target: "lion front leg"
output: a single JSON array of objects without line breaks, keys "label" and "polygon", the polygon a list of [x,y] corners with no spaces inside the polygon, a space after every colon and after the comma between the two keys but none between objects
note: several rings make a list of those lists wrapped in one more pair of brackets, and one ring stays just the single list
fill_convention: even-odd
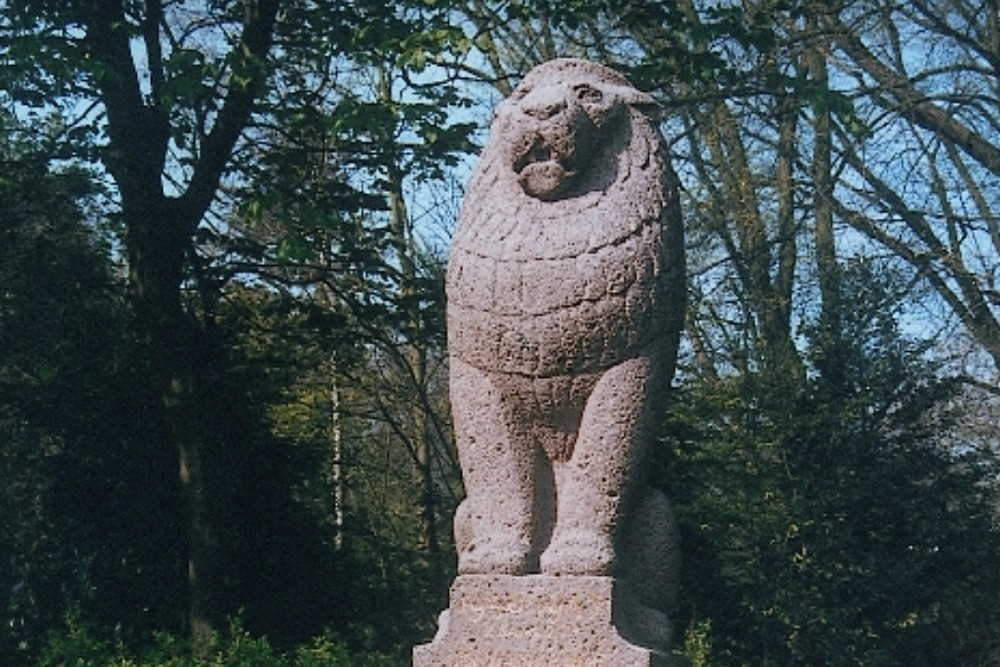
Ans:
[{"label": "lion front leg", "polygon": [[650,433],[649,392],[654,385],[657,368],[652,359],[644,356],[627,360],[605,372],[595,386],[586,404],[572,457],[555,469],[557,499],[556,522],[551,542],[541,557],[541,572],[550,574],[609,575],[615,564],[615,541],[624,510],[632,500],[633,491],[641,484],[638,464],[644,453]]},{"label": "lion front leg", "polygon": [[523,436],[510,418],[509,396],[504,396],[489,375],[453,357],[451,361],[451,400],[458,452],[467,494],[456,516],[456,541],[459,552],[458,571],[463,574],[525,574],[538,570],[538,556],[534,547],[537,450],[533,442]]}]

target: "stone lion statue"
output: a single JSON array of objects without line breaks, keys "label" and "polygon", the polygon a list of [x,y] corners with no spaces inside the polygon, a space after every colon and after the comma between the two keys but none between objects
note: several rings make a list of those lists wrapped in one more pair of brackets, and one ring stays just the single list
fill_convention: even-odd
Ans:
[{"label": "stone lion statue", "polygon": [[447,310],[453,416],[467,496],[456,516],[460,574],[608,575],[660,566],[643,562],[644,553],[670,551],[669,505],[661,494],[646,489],[642,469],[651,433],[651,406],[667,389],[673,374],[684,303],[684,259],[676,180],[657,126],[658,104],[615,71],[585,60],[558,59],[536,67],[497,109],[486,147],[469,185],[452,246],[447,276]]}]

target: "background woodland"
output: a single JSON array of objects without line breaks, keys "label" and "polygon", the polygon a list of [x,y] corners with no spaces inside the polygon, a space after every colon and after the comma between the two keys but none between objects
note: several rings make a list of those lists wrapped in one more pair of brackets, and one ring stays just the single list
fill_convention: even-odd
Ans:
[{"label": "background woodland", "polygon": [[450,516],[463,493],[449,423],[442,281],[450,233],[492,109],[534,64],[561,55],[590,57],[621,70],[663,104],[663,128],[681,181],[690,275],[680,369],[664,412],[652,478],[676,503],[684,536],[684,571],[676,623],[677,647],[696,667],[749,665],[1000,666],[1000,422],[1000,6],[996,0],[770,0],[356,1],[299,0],[6,0],[0,7],[0,663],[8,666],[405,665],[409,646],[430,639],[455,569]]}]

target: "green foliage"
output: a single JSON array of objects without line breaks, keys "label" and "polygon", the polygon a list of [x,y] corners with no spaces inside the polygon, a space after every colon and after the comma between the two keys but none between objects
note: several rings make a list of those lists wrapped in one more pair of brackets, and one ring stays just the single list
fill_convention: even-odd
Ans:
[{"label": "green foliage", "polygon": [[[233,592],[250,632],[266,634],[284,649],[330,626],[354,646],[367,644],[384,649],[410,645],[432,633],[433,615],[440,611],[443,587],[435,588],[421,540],[415,507],[420,498],[412,480],[412,462],[406,450],[388,439],[393,435],[383,420],[395,418],[396,382],[406,381],[375,366],[363,343],[332,316],[333,308],[258,290],[231,288],[216,323],[226,338],[237,343],[230,349],[229,372],[232,382],[245,390],[244,408],[252,415],[239,418],[265,433],[243,440],[241,473],[247,477],[245,495],[234,501],[241,522],[232,563],[244,563],[233,579],[254,582]],[[340,396],[336,421],[330,396],[336,387]],[[344,523],[336,524],[338,486]],[[441,504],[439,522],[447,522],[449,505]],[[339,429],[340,454],[333,445],[334,429]],[[342,466],[339,480],[332,477],[335,460]],[[352,327],[374,326],[376,322],[351,323]],[[452,559],[450,550],[437,558]]]},{"label": "green foliage", "polygon": [[287,653],[277,651],[265,637],[255,637],[245,630],[238,620],[231,621],[227,632],[214,638],[211,644],[202,655],[193,655],[187,642],[167,633],[158,634],[153,644],[137,652],[130,650],[121,642],[108,639],[80,620],[78,613],[67,614],[63,629],[51,632],[43,651],[33,667],[398,667],[404,663],[399,658],[367,648],[353,650],[333,633],[325,633]]},{"label": "green foliage", "polygon": [[690,667],[712,667],[712,626],[711,621],[694,621],[686,628],[683,640],[681,654],[689,661]]},{"label": "green foliage", "polygon": [[144,366],[130,331],[130,315],[109,249],[96,221],[87,215],[95,185],[84,171],[55,171],[30,156],[32,148],[9,142],[4,146],[3,159],[15,167],[0,174],[0,517],[0,624],[0,664],[20,665],[37,653],[43,632],[57,622],[61,610],[74,603],[90,617],[108,624],[125,623],[129,632],[169,625],[177,594],[176,523],[169,510],[174,501],[168,454],[143,375]]},{"label": "green foliage", "polygon": [[917,346],[899,336],[884,298],[886,281],[865,264],[845,270],[844,291],[852,295],[850,312],[844,312],[845,336],[817,329],[813,340],[815,371],[802,383],[789,374],[764,371],[685,388],[675,400],[667,428],[669,452],[662,479],[679,504],[686,536],[683,598],[691,619],[705,619],[689,629],[688,640],[701,642],[710,621],[713,660],[716,664],[939,665],[963,664],[953,649],[958,636],[992,626],[997,584],[984,585],[983,573],[1000,554],[994,505],[983,489],[995,488],[998,470],[996,458],[969,446],[957,446],[952,437],[955,415],[950,408],[954,386],[936,378]]},{"label": "green foliage", "polygon": [[65,628],[51,633],[36,663],[37,667],[103,667],[117,661],[118,650],[112,643],[94,636],[91,630],[82,623],[77,612],[70,612],[65,619]]},{"label": "green foliage", "polygon": [[[53,144],[80,162],[99,153],[114,179],[127,231],[121,238],[130,261],[130,290],[147,358],[136,370],[164,395],[169,428],[147,416],[143,421],[156,431],[169,430],[185,460],[164,466],[161,436],[114,457],[83,456],[94,475],[60,488],[61,503],[98,508],[118,518],[117,501],[130,494],[162,508],[150,517],[159,528],[162,559],[134,562],[132,548],[155,541],[134,539],[122,557],[109,557],[94,546],[112,530],[111,520],[74,522],[74,532],[58,539],[81,549],[86,563],[118,563],[151,581],[170,582],[182,608],[186,555],[199,573],[187,615],[192,618],[244,608],[251,628],[273,630],[285,644],[333,618],[340,627],[365,626],[375,612],[357,570],[412,561],[413,541],[386,549],[381,535],[371,539],[359,564],[356,554],[336,554],[330,543],[328,506],[302,500],[323,493],[328,457],[270,433],[262,417],[288,395],[288,374],[309,368],[291,353],[285,373],[274,373],[262,359],[288,353],[270,349],[249,360],[236,337],[243,333],[219,300],[234,272],[266,274],[305,316],[294,333],[307,339],[312,327],[343,329],[349,313],[354,328],[325,338],[347,360],[372,337],[382,346],[405,337],[423,344],[440,338],[440,272],[418,277],[403,268],[407,233],[401,228],[387,233],[387,197],[402,194],[402,180],[440,179],[468,147],[472,124],[450,123],[443,104],[459,107],[464,99],[452,85],[404,89],[397,68],[419,75],[444,51],[461,52],[470,46],[461,29],[449,23],[449,4],[413,1],[386,8],[384,3],[358,2],[322,7],[303,2],[261,3],[249,12],[238,3],[181,4],[144,2],[89,6],[43,2],[22,3],[0,20],[5,58],[16,56],[16,66],[4,71],[0,93],[17,104],[70,109],[53,129]],[[243,227],[201,224],[223,174],[247,188],[235,207],[243,212]],[[97,130],[85,155],[63,140],[83,126]],[[182,468],[186,502],[163,492],[175,488],[161,473]],[[351,302],[330,296],[322,306],[308,302],[319,283]],[[382,68],[398,79],[384,92],[369,76]],[[388,598],[401,592],[385,582],[413,580],[382,572],[378,579]],[[100,592],[110,602],[150,600],[139,586],[131,597]],[[150,577],[149,566],[173,560],[171,576]],[[423,624],[411,613],[391,641]],[[101,348],[86,359],[109,366],[109,353]],[[115,416],[109,422],[133,427],[138,420]],[[108,330],[127,333],[130,323],[116,322]],[[80,376],[88,380],[103,377],[89,368]],[[62,605],[47,598],[48,614]],[[155,480],[132,467],[155,470]],[[150,488],[144,494],[133,487],[146,481]]]}]

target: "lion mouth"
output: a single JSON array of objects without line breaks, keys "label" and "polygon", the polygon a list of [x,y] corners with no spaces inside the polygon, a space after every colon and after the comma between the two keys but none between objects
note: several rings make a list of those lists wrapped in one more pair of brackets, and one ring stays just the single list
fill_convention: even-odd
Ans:
[{"label": "lion mouth", "polygon": [[550,147],[546,144],[542,138],[536,137],[526,151],[516,158],[514,165],[514,171],[520,175],[527,168],[532,165],[548,163],[553,161],[558,162],[558,158],[554,154]]},{"label": "lion mouth", "polygon": [[543,200],[547,200],[557,197],[575,178],[578,172],[568,164],[568,160],[558,154],[540,137],[536,137],[525,151],[515,158],[513,167],[524,190],[530,195]]}]

